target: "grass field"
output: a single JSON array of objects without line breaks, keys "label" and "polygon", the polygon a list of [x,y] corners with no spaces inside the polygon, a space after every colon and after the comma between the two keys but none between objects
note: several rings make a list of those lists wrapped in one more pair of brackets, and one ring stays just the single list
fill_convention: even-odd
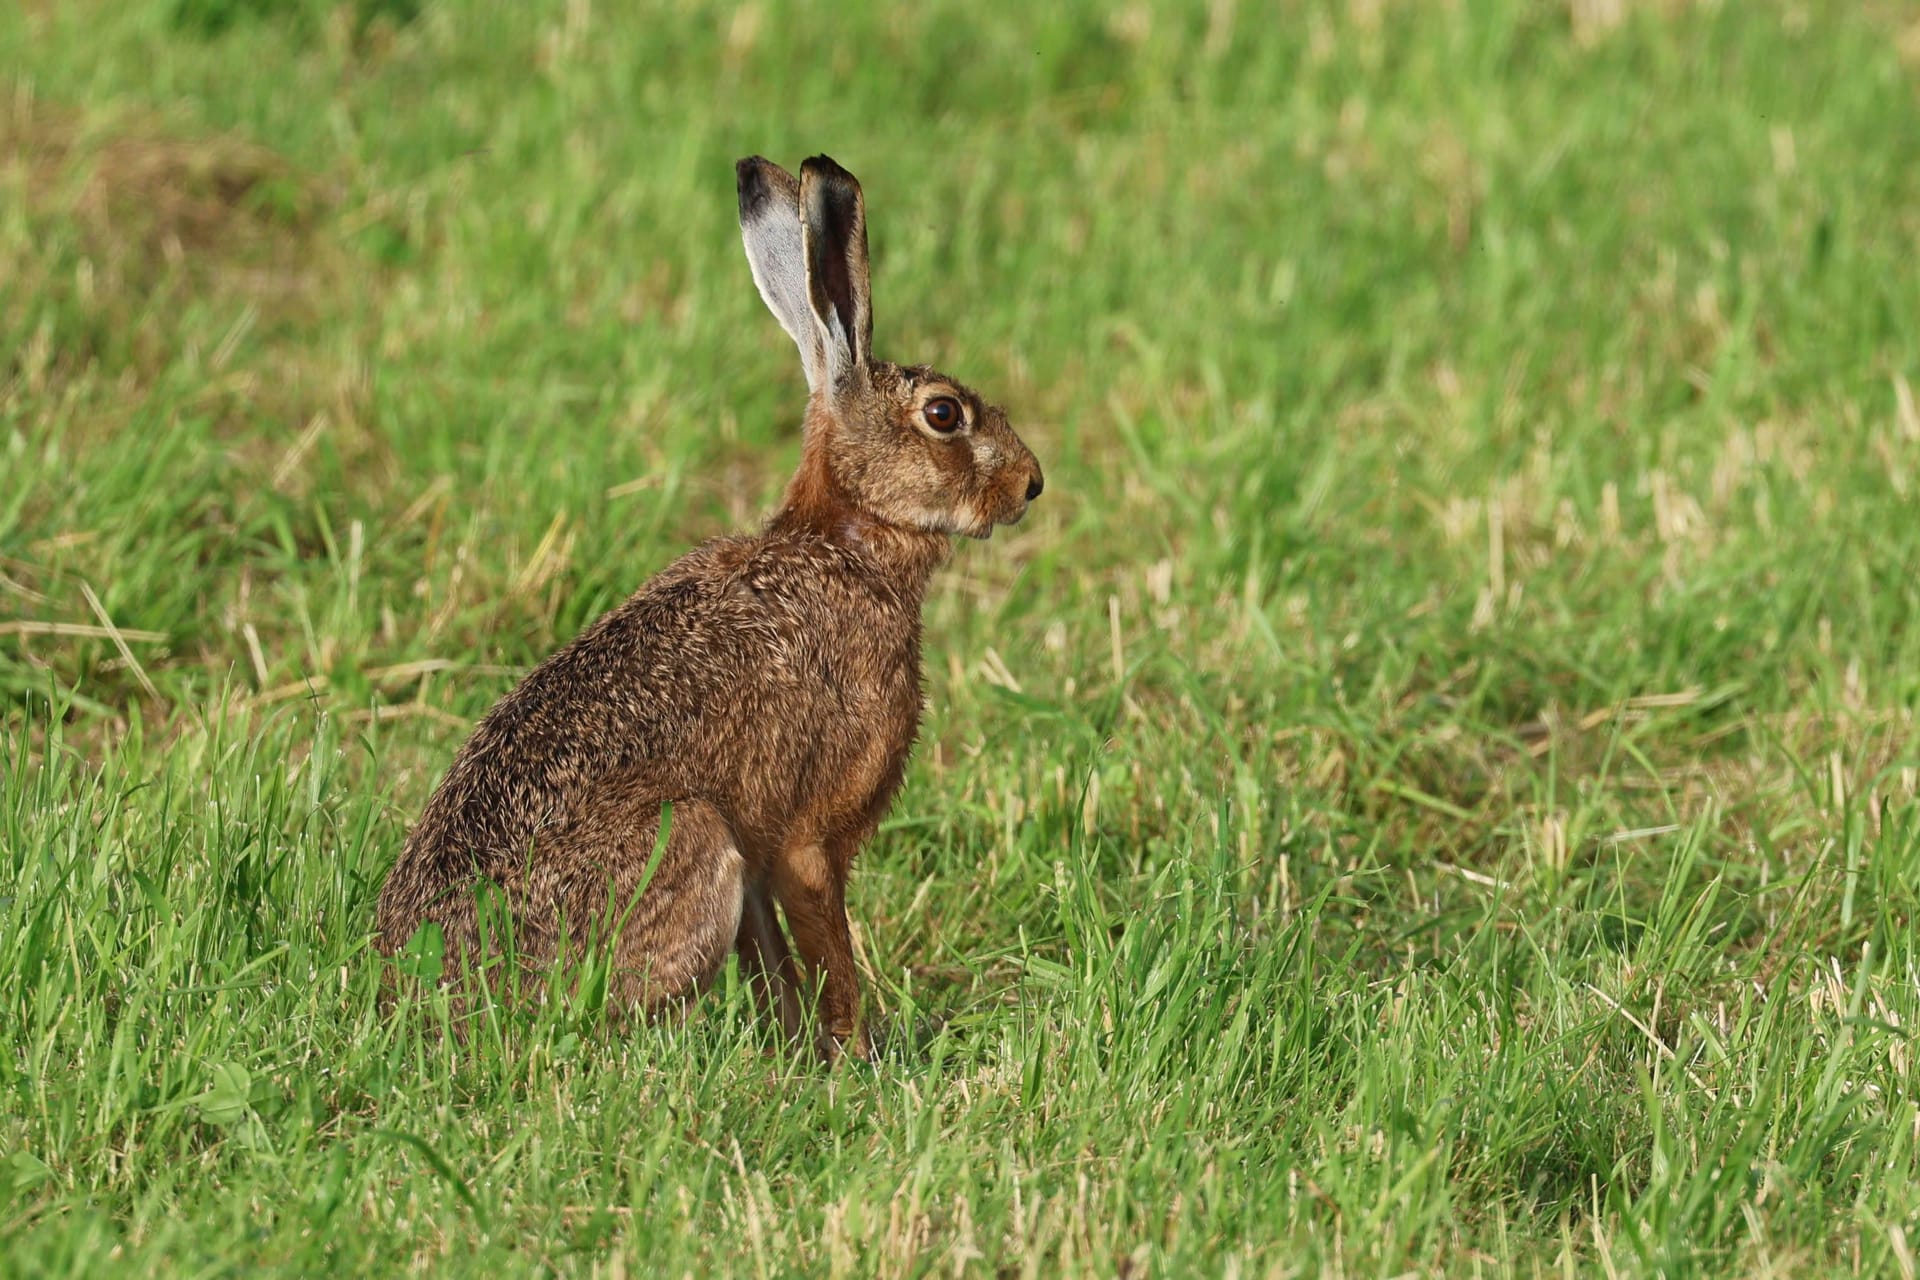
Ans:
[{"label": "grass field", "polygon": [[[978,1275],[1913,1274],[1920,1247],[1920,724],[1920,11],[1879,0],[1066,3],[1016,16],[976,4],[463,4],[382,0],[27,0],[0,13],[0,1263],[4,1274]],[[801,371],[751,286],[734,220],[731,160],[828,151],[863,178],[872,218],[878,351],[944,366],[1007,405],[1049,479],[1028,523],[958,552],[927,605],[930,713],[906,788],[853,880],[877,1062],[829,1069],[780,1050],[731,974],[685,1027],[612,1030],[583,1008],[504,1016],[458,1054],[430,1002],[383,1015],[369,938],[374,894],[412,819],[474,719],[526,669],[695,540],[757,521],[796,460]]]}]

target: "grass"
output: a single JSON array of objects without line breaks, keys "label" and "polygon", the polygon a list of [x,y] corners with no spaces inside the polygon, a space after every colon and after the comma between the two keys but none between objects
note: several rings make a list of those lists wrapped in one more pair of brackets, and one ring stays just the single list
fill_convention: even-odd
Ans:
[{"label": "grass", "polygon": [[[1318,0],[1280,6],[1056,6],[1042,23],[963,4],[551,5],[30,0],[0,17],[0,1271],[22,1275],[313,1273],[1091,1275],[1913,1274],[1920,1243],[1920,935],[1920,408],[1920,27],[1900,4]],[[739,253],[729,162],[754,151],[791,163],[824,149],[862,175],[872,208],[879,351],[945,366],[1006,403],[1048,472],[1029,523],[960,552],[928,603],[930,714],[910,780],[852,890],[880,1060],[831,1071],[778,1050],[730,977],[685,1027],[612,1030],[583,1008],[505,1016],[464,1056],[439,1034],[432,1002],[383,1015],[368,938],[376,886],[465,729],[524,670],[696,539],[752,523],[792,468],[803,380]]]}]

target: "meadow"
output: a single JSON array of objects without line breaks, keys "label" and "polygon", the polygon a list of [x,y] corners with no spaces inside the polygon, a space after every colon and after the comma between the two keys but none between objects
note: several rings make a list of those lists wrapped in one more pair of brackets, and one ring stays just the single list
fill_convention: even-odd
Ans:
[{"label": "meadow", "polygon": [[[0,1264],[11,1276],[391,1274],[840,1276],[1913,1275],[1920,1244],[1920,725],[1920,12],[1886,0],[1310,0],[1051,6],[432,0],[26,0],[0,13]],[[1048,475],[1027,522],[958,551],[927,603],[929,714],[906,786],[851,886],[876,1062],[824,1067],[766,1032],[732,970],[683,1026],[617,1027],[586,1001],[497,1015],[461,1050],[433,997],[382,1009],[372,901],[413,817],[475,719],[523,672],[696,540],[756,523],[797,460],[801,369],[752,287],[735,223],[732,160],[828,152],[861,176],[871,217],[877,352],[947,368],[1006,406]]]}]

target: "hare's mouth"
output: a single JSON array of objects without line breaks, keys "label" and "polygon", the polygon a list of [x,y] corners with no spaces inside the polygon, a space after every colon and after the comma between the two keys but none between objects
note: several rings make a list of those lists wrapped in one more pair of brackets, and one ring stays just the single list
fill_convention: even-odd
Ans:
[{"label": "hare's mouth", "polygon": [[1003,526],[1010,526],[1020,523],[1026,513],[1026,507],[1023,503],[1018,509],[994,519],[982,518],[973,523],[959,526],[956,531],[963,536],[982,541],[990,539],[997,528]]},{"label": "hare's mouth", "polygon": [[997,526],[1018,524],[1027,513],[1028,503],[1018,498],[1008,504],[997,503],[984,495],[958,500],[944,512],[928,509],[917,512],[913,523],[928,531],[980,540],[990,539]]}]

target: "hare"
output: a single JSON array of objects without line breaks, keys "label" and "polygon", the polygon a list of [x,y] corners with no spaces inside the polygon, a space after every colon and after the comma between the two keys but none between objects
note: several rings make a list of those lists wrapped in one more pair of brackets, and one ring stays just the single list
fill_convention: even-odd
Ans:
[{"label": "hare", "polygon": [[[936,370],[874,359],[863,194],[854,176],[823,155],[805,161],[798,179],[760,156],[736,163],[739,218],[750,270],[763,299],[801,352],[809,389],[798,470],[760,533],[716,538],[687,553],[534,670],[480,721],[416,823],[379,895],[377,946],[390,956],[429,920],[442,927],[450,976],[484,964],[482,887],[495,888],[514,951],[532,974],[566,955],[603,954],[610,964],[609,1004],[647,1017],[682,1009],[708,987],[733,948],[761,1008],[776,1011],[790,1038],[801,1029],[800,975],[773,908],[818,987],[819,1051],[869,1056],[845,905],[849,868],[897,791],[922,716],[921,607],[931,574],[950,556],[952,534],[985,539],[996,525],[1017,523],[1042,491],[1042,469],[1000,409]],[[655,855],[663,810],[669,813],[667,840]]]}]

